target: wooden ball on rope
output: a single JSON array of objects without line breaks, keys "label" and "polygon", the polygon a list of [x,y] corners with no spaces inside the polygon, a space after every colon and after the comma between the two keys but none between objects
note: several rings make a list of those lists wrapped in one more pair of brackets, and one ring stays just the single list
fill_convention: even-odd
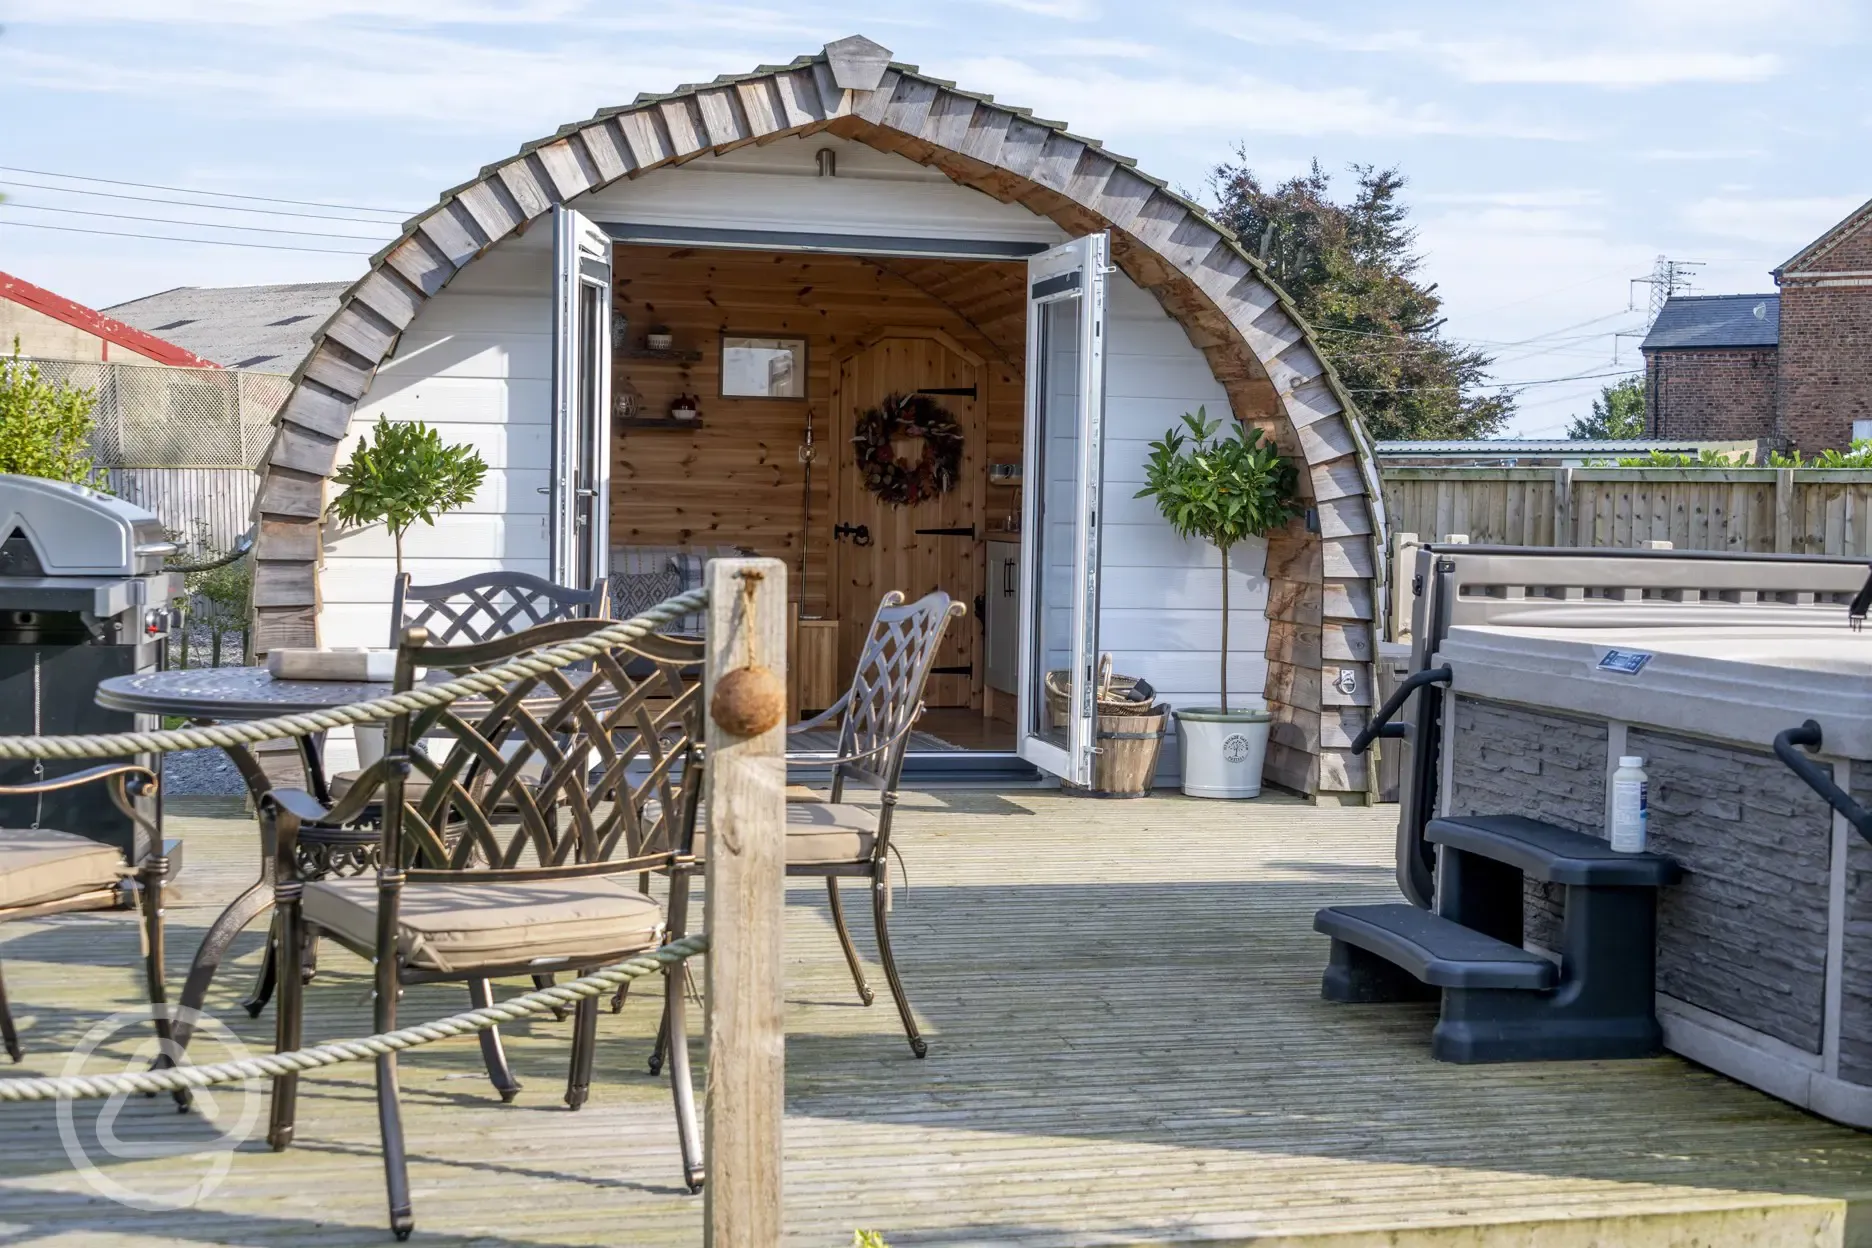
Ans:
[{"label": "wooden ball on rope", "polygon": [[715,723],[731,735],[756,737],[783,722],[786,709],[786,693],[783,682],[773,670],[762,664],[735,669],[718,680],[710,701],[710,714]]}]

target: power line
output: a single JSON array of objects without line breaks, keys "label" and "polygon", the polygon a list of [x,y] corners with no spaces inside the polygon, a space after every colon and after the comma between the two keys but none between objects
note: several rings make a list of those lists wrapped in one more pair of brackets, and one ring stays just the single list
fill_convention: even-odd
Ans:
[{"label": "power line", "polygon": [[375,213],[391,214],[401,218],[413,215],[409,210],[381,208],[323,201],[309,201],[214,191],[96,177],[0,165],[0,172],[20,173],[41,177],[49,177],[119,186],[258,202],[288,204],[297,206],[334,208]]},{"label": "power line", "polygon": [[120,231],[92,229],[13,220],[0,220],[0,228],[26,228],[147,240],[225,246],[274,251],[306,252],[320,254],[366,256],[374,254],[370,251],[308,247],[279,244],[248,243],[228,240],[185,238]]},{"label": "power line", "polygon": [[298,230],[276,227],[261,227],[87,210],[31,204],[10,200],[0,203],[0,207],[141,222],[214,229],[370,242],[379,240],[364,235]]},{"label": "power line", "polygon": [[[1579,374],[1543,379],[1535,379],[1507,382],[1474,382],[1474,388],[1512,389],[1517,390],[1540,386],[1608,377],[1622,377],[1631,375],[1631,370],[1621,369],[1610,372]],[[1431,386],[1427,387],[1377,388],[1353,389],[1348,393],[1361,394],[1442,393],[1459,392],[1467,387],[1460,386]]]},{"label": "power line", "polygon": [[21,189],[40,190],[63,195],[74,195],[140,202],[174,205],[218,211],[364,223],[380,226],[394,224],[372,218],[292,211],[293,210],[210,204],[159,196],[147,196],[49,185],[7,179],[0,184]]}]

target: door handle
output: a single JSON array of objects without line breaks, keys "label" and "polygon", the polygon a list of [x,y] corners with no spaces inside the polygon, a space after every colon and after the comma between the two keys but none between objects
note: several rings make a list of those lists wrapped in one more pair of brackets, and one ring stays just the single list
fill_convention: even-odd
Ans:
[{"label": "door handle", "polygon": [[855,546],[866,547],[872,544],[872,537],[866,524],[855,524],[839,523],[833,529],[835,540],[841,540],[849,536]]},{"label": "door handle", "polygon": [[1003,559],[1003,582],[1002,591],[1005,596],[1012,596],[1016,593],[1015,576],[1015,562],[1010,559]]}]

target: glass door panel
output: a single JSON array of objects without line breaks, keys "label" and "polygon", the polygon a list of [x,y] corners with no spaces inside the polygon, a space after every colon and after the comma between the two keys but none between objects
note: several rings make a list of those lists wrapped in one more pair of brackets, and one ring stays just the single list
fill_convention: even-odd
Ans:
[{"label": "glass door panel", "polygon": [[1022,621],[1019,752],[1023,758],[1073,784],[1089,784],[1095,746],[1093,670],[1097,654],[1098,513],[1102,468],[1106,235],[1098,233],[1044,252],[1029,261],[1028,335],[1022,560]]},{"label": "glass door panel", "polygon": [[585,589],[608,572],[609,430],[610,384],[611,240],[606,232],[584,216],[561,205],[554,209],[555,294],[553,356],[552,479],[550,483],[550,577],[558,583]]}]

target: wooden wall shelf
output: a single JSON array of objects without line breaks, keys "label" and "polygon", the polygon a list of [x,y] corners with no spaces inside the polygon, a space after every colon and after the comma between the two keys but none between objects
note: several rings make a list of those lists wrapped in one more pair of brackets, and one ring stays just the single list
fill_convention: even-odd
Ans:
[{"label": "wooden wall shelf", "polygon": [[614,418],[612,422],[614,429],[677,429],[700,429],[704,423],[703,418],[699,416],[691,420],[680,420],[670,417],[636,417]]},{"label": "wooden wall shelf", "polygon": [[642,361],[657,361],[692,364],[702,362],[703,352],[672,349],[658,350],[647,348],[628,348],[620,352],[615,353],[617,358]]}]

